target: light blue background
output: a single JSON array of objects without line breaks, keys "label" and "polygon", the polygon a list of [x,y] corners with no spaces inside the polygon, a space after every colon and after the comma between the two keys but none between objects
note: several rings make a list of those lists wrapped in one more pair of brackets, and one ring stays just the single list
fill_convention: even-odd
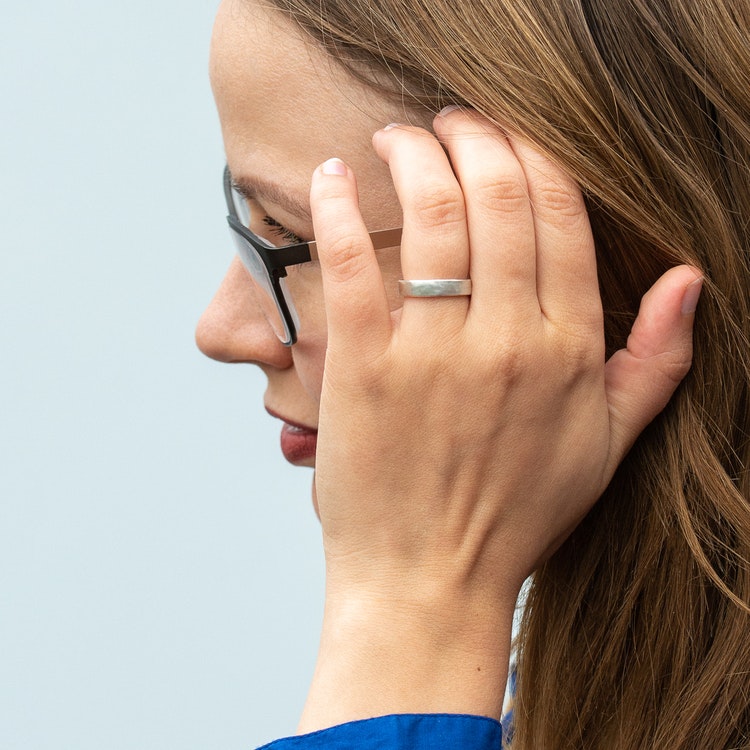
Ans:
[{"label": "light blue background", "polygon": [[209,37],[216,1],[132,0],[128,3],[43,1],[5,3],[0,26],[0,457],[0,747],[4,750],[247,749],[294,729],[313,667],[321,613],[323,567],[318,528],[309,500],[310,471],[289,468],[278,450],[279,425],[262,411],[263,376],[252,367],[219,365],[202,357],[193,345],[193,326],[232,257],[220,189],[223,152],[206,73]]}]

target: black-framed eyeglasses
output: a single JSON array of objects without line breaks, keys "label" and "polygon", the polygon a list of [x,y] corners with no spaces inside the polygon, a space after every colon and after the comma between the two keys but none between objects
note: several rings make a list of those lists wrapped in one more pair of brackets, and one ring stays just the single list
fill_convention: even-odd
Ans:
[{"label": "black-framed eyeglasses", "polygon": [[[227,220],[240,258],[254,281],[259,305],[278,338],[286,347],[296,343],[299,326],[298,316],[286,283],[286,268],[318,259],[316,241],[295,243],[278,246],[250,230],[251,219],[249,203],[234,186],[228,166],[225,166],[223,178],[223,186],[228,212]],[[396,246],[400,243],[402,230],[399,228],[369,232],[374,249],[381,249]]]}]

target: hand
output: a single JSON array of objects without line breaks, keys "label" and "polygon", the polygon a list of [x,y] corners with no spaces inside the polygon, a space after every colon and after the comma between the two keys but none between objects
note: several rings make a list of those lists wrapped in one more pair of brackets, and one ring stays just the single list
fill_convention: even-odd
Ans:
[{"label": "hand", "polygon": [[[389,166],[404,215],[401,255],[403,278],[472,278],[472,297],[406,299],[397,315],[390,312],[384,283],[358,209],[355,176],[316,170],[310,196],[323,276],[329,334],[322,395],[316,465],[316,488],[327,563],[327,608],[319,666],[306,716],[306,728],[360,715],[401,710],[446,710],[498,714],[514,602],[524,579],[561,544],[597,500],[638,434],[664,406],[690,366],[692,321],[700,280],[696,270],[681,266],[666,273],[645,296],[627,347],[605,363],[602,315],[593,242],[582,196],[572,180],[526,142],[507,136],[475,114],[455,110],[434,119],[436,137],[419,128],[397,127],[376,133],[374,147]],[[349,698],[330,710],[335,685],[349,674]]]}]

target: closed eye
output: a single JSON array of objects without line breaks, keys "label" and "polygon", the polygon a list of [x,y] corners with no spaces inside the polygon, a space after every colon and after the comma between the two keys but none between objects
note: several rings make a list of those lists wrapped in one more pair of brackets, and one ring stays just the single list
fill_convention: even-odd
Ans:
[{"label": "closed eye", "polygon": [[263,219],[263,223],[267,225],[274,234],[280,237],[290,244],[302,243],[304,241],[295,233],[288,229],[275,219],[266,213]]}]

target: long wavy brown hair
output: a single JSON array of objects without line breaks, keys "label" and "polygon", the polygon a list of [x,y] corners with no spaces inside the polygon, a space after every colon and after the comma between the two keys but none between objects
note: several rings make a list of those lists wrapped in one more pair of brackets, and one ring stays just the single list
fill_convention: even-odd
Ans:
[{"label": "long wavy brown hair", "polygon": [[530,140],[576,178],[585,193],[596,240],[608,353],[624,345],[643,293],[668,267],[685,262],[702,268],[707,279],[696,322],[694,367],[668,406],[639,439],[598,504],[558,552],[532,578],[517,646],[518,672],[513,750],[555,750],[559,748],[683,750],[750,747],[750,5],[742,0],[272,0],[357,77],[417,109],[439,110],[447,103],[464,104]]}]

